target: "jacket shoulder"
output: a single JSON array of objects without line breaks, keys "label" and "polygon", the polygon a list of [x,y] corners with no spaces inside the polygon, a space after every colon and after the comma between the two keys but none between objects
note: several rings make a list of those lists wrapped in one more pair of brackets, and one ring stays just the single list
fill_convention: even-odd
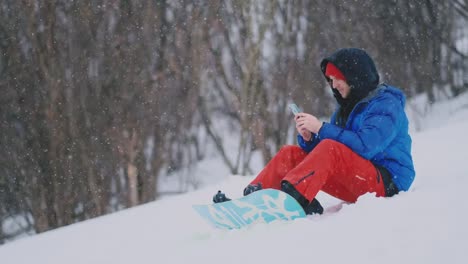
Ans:
[{"label": "jacket shoulder", "polygon": [[406,98],[404,94],[399,88],[385,84],[380,84],[377,88],[373,93],[368,99],[369,103],[373,104],[378,103],[382,106],[386,106],[390,107],[401,106],[404,108],[406,102]]}]

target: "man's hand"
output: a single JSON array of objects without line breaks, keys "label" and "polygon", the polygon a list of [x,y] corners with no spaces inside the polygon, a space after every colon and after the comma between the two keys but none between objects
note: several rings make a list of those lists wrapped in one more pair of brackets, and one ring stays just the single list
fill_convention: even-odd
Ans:
[{"label": "man's hand", "polygon": [[296,126],[296,128],[301,135],[304,139],[305,140],[309,141],[312,136],[311,132],[317,134],[321,127],[323,123],[319,120],[313,115],[305,113],[300,113],[295,116]]},{"label": "man's hand", "polygon": [[304,128],[301,128],[297,122],[296,117],[297,119],[297,114],[295,118],[296,124],[296,128],[298,132],[303,138],[306,141],[310,141],[312,137],[312,133],[308,130]]}]

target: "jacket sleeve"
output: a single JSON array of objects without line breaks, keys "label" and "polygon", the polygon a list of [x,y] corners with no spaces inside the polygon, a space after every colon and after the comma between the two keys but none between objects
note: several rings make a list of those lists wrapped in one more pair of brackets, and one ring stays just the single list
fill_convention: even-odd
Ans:
[{"label": "jacket sleeve", "polygon": [[395,98],[383,98],[371,104],[364,110],[361,123],[356,131],[342,128],[338,126],[328,123],[324,123],[318,133],[320,140],[327,139],[331,139],[339,142],[347,146],[366,159],[371,159],[377,154],[387,148],[388,146],[396,136],[401,122],[401,116],[404,110],[400,101]]},{"label": "jacket sleeve", "polygon": [[320,140],[319,139],[316,134],[312,133],[312,136],[311,141],[305,141],[301,135],[299,133],[297,136],[298,145],[305,151],[308,153],[317,145]]}]

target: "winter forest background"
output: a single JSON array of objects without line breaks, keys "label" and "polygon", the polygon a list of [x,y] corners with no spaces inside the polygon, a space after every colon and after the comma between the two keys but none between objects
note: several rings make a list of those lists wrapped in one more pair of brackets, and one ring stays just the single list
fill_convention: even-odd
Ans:
[{"label": "winter forest background", "polygon": [[[174,177],[180,184],[175,194],[197,189],[201,179],[192,176],[196,167],[213,149],[232,174],[253,174],[250,164],[253,153],[260,153],[264,162],[268,161],[283,144],[294,141],[295,132],[287,104],[294,101],[308,112],[326,118],[335,105],[318,65],[323,57],[342,47],[362,47],[374,57],[383,81],[402,88],[409,98],[424,94],[428,102],[426,108],[414,109],[422,118],[435,101],[454,97],[468,90],[468,0],[380,1],[275,0],[203,1],[163,1],[100,0],[80,1],[0,0],[0,244],[24,233],[38,233],[151,201],[169,193],[157,183],[160,177]],[[2,228],[4,221],[14,221],[17,225],[13,232]]]}]

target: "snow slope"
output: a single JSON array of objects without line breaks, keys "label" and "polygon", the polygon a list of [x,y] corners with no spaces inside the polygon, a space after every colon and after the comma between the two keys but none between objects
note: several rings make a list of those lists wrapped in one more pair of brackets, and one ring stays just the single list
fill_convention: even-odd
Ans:
[{"label": "snow slope", "polygon": [[245,230],[227,231],[214,230],[203,222],[191,208],[191,204],[208,202],[217,189],[221,189],[233,197],[240,196],[243,188],[252,177],[230,176],[224,181],[187,194],[167,198],[151,203],[9,243],[0,247],[0,264],[41,263],[47,264],[110,263],[114,264],[143,263],[223,263],[385,263],[468,263],[468,206],[464,195],[468,187],[468,108],[461,108],[443,123],[442,127],[433,126],[429,130],[413,133],[413,152],[417,175],[411,190],[392,198],[376,198],[371,194],[364,196],[355,204],[347,205],[327,195],[320,193],[318,198],[326,208],[326,214],[293,221],[254,226]]}]

